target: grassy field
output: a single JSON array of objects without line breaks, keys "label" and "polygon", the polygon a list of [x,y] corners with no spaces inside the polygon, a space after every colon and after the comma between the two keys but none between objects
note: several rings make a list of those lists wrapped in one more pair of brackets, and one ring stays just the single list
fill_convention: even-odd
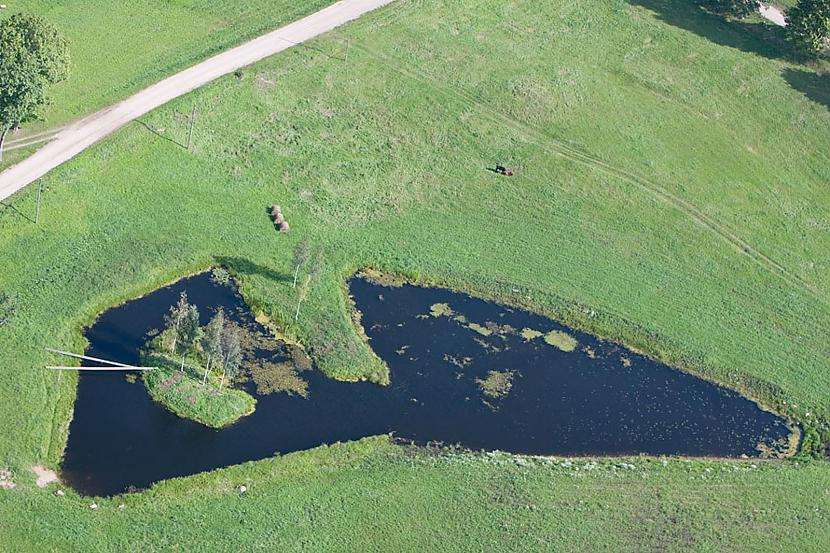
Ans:
[{"label": "grassy field", "polygon": [[[330,4],[331,0],[252,0],[243,2],[207,0],[144,0],[138,10],[134,4],[116,0],[97,0],[81,4],[46,0],[8,0],[0,16],[21,12],[39,14],[60,29],[69,40],[72,60],[72,71],[69,79],[50,90],[54,102],[44,112],[45,121],[29,123],[18,134],[10,136],[9,141],[59,126],[104,107],[179,70],[244,41],[279,27]],[[21,158],[33,150],[23,149],[11,152],[0,168]]]},{"label": "grassy field", "polygon": [[[70,490],[65,497],[24,489],[0,495],[0,518],[20,522],[4,528],[3,543],[23,544],[7,551],[358,551],[377,552],[400,551],[727,551],[823,551],[830,538],[830,515],[827,504],[828,472],[818,465],[794,467],[777,463],[746,464],[726,462],[624,459],[607,462],[538,460],[495,455],[491,456],[411,454],[387,443],[383,437],[324,448],[164,483],[143,494],[97,500],[98,510],[88,509],[92,500],[78,497]],[[243,496],[237,490],[241,484],[248,488]],[[30,517],[16,512],[23,506]]]},{"label": "grassy field", "polygon": [[[830,417],[830,152],[830,108],[794,84],[792,72],[813,75],[822,65],[800,66],[782,52],[777,31],[718,21],[681,2],[602,0],[579,1],[401,0],[356,24],[226,78],[145,117],[161,135],[135,124],[49,175],[39,227],[20,215],[33,212],[35,190],[24,191],[0,215],[0,283],[12,316],[0,333],[1,461],[23,475],[35,462],[58,463],[74,396],[74,380],[46,374],[44,347],[81,348],[80,328],[105,307],[191,272],[223,262],[239,277],[245,298],[305,344],[323,371],[340,378],[381,380],[387,376],[351,323],[343,281],[355,268],[368,266],[530,307],[745,392],[803,421]],[[583,478],[551,467],[502,465],[481,458],[412,459],[374,440],[163,484],[153,491],[128,498],[130,517],[112,507],[86,513],[83,501],[26,490],[0,494],[17,551],[65,542],[100,550],[148,540],[158,549],[214,541],[218,549],[279,543],[311,549],[464,549],[512,550],[653,548],[714,550],[821,549],[828,543],[830,470],[826,464],[764,463],[757,472],[728,462],[652,462],[653,474]],[[293,250],[302,237],[311,240],[310,287],[299,321],[294,324]],[[293,231],[279,236],[266,216],[266,207],[280,203]],[[186,116],[194,102],[201,108],[194,149],[185,152]],[[258,493],[239,499],[230,486],[248,478],[256,480]],[[517,174],[508,179],[487,171],[499,161]]]}]

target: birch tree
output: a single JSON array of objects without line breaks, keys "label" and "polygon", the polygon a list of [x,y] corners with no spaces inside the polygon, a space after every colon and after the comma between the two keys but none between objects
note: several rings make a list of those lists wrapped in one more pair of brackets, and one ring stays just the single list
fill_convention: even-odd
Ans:
[{"label": "birch tree", "polygon": [[207,360],[203,380],[204,385],[210,370],[212,361],[218,359],[221,363],[222,355],[222,336],[225,323],[224,310],[220,307],[205,328],[201,341],[202,348],[207,356]]},{"label": "birch tree", "polygon": [[200,321],[198,309],[195,305],[189,304],[186,309],[179,326],[180,349],[182,350],[182,361],[180,369],[183,373],[186,355],[192,352],[200,341],[203,331],[199,323]]},{"label": "birch tree", "polygon": [[170,353],[175,354],[180,331],[181,324],[189,309],[190,305],[188,301],[186,292],[181,292],[180,297],[176,305],[172,306],[164,319],[166,328],[169,332],[170,336]]},{"label": "birch tree", "polygon": [[296,266],[294,276],[292,288],[296,288],[299,272],[303,264],[308,263],[310,252],[309,240],[303,238],[297,245],[294,252],[294,262]]},{"label": "birch tree", "polygon": [[234,323],[230,322],[225,325],[222,335],[223,371],[219,387],[220,391],[223,385],[226,375],[232,379],[238,374],[241,357],[240,332],[238,326]]}]

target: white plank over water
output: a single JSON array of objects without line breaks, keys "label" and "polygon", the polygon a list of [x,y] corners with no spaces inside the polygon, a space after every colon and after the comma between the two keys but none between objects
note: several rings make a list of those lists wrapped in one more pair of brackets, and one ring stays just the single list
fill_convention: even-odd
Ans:
[{"label": "white plank over water", "polygon": [[121,367],[99,366],[46,366],[46,368],[51,370],[68,371],[72,370],[77,371],[143,371],[156,370],[158,367],[149,367],[127,366]]},{"label": "white plank over water", "polygon": [[94,362],[102,363],[106,365],[111,365],[116,367],[129,368],[135,368],[135,366],[112,361],[94,357],[82,355],[55,349],[50,348],[46,348],[46,351],[57,354]]}]

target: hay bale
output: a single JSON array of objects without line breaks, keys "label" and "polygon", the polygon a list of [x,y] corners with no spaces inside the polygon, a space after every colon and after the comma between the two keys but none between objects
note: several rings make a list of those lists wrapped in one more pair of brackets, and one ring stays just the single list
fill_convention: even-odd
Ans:
[{"label": "hay bale", "polygon": [[279,230],[279,232],[283,233],[287,233],[290,229],[288,224],[287,221],[283,220],[278,226]]}]

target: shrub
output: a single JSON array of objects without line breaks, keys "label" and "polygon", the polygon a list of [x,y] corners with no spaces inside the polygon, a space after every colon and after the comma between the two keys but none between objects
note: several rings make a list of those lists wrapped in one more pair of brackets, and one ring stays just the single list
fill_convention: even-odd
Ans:
[{"label": "shrub", "polygon": [[807,54],[814,55],[825,53],[830,49],[830,0],[800,0],[796,7],[786,10],[786,25],[789,39],[800,49]]}]

